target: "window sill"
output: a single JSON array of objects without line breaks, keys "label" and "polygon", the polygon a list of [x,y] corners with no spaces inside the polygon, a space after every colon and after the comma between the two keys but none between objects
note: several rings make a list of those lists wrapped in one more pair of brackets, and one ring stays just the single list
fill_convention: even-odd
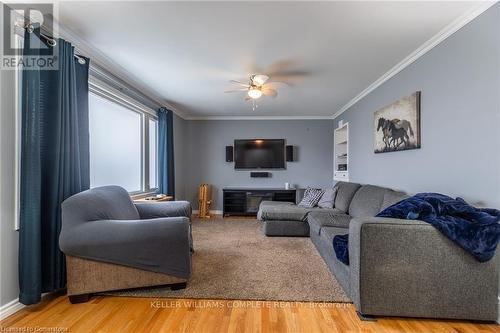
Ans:
[{"label": "window sill", "polygon": [[142,199],[146,197],[153,196],[157,194],[157,190],[153,190],[148,192],[144,192],[136,193],[138,192],[132,193],[130,193],[132,200]]}]

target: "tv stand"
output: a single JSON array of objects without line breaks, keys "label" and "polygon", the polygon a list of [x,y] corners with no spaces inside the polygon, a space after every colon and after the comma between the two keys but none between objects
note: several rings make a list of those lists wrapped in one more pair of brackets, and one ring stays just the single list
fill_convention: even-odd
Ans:
[{"label": "tv stand", "polygon": [[276,201],[296,203],[296,189],[290,189],[288,190],[280,188],[256,188],[234,187],[225,187],[223,190],[223,216],[237,215],[250,216],[256,216],[261,202],[264,201]]}]

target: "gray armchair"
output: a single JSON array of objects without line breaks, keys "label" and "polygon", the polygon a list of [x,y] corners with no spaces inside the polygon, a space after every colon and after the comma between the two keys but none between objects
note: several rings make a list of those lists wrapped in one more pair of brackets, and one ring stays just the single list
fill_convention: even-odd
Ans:
[{"label": "gray armchair", "polygon": [[191,207],[189,202],[181,201],[158,203],[146,203],[134,204],[126,190],[118,186],[104,186],[79,193],[65,200],[62,205],[62,226],[59,242],[61,250],[66,254],[68,294],[71,302],[80,302],[88,300],[90,294],[102,291],[161,285],[172,285],[173,289],[184,288],[191,274]]}]

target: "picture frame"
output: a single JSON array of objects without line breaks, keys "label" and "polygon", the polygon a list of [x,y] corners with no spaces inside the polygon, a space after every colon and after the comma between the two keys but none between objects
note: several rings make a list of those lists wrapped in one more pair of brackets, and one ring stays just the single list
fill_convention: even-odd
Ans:
[{"label": "picture frame", "polygon": [[374,153],[382,153],[417,149],[421,148],[421,126],[420,122],[421,102],[421,92],[417,91],[410,95],[403,97],[396,101],[378,110],[374,114]]}]

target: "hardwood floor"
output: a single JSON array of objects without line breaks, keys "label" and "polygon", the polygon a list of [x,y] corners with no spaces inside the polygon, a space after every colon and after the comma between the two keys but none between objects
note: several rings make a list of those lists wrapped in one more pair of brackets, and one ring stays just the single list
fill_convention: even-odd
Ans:
[{"label": "hardwood floor", "polygon": [[92,298],[88,303],[70,304],[67,296],[47,296],[41,304],[25,308],[0,322],[0,332],[197,332],[313,332],[352,333],[356,332],[377,333],[399,332],[424,333],[438,332],[443,333],[475,333],[500,332],[500,326],[493,324],[480,324],[461,321],[445,321],[392,318],[380,318],[375,322],[359,321],[352,304],[330,303],[256,302],[217,300],[155,299],[100,296]]},{"label": "hardwood floor", "polygon": [[[80,304],[71,304],[66,295],[47,295],[39,305],[27,307],[0,322],[0,332],[161,332],[175,333],[180,332],[280,332],[307,333],[311,332],[352,333],[358,332],[369,333],[391,333],[395,332],[422,333],[479,333],[500,332],[500,326],[493,324],[475,323],[464,321],[446,321],[419,319],[393,318],[378,318],[376,322],[360,321],[352,304],[338,303],[255,302],[223,300],[161,299],[100,296],[92,298],[89,302]],[[213,215],[212,219],[222,218]]]}]

